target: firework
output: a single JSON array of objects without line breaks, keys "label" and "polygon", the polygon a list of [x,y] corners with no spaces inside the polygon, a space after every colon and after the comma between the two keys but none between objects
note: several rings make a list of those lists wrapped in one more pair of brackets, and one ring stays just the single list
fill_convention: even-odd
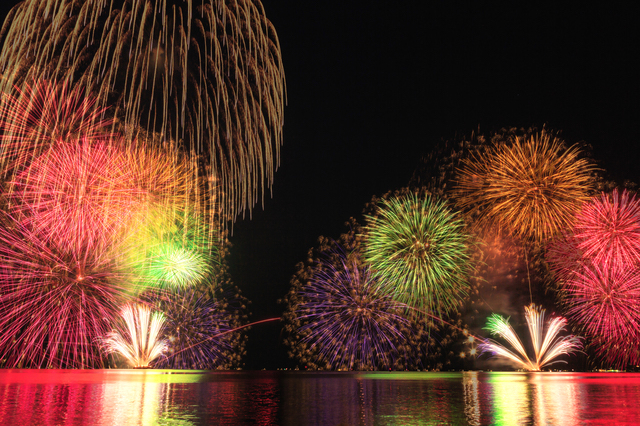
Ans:
[{"label": "firework", "polygon": [[25,225],[35,230],[48,240],[70,245],[78,244],[89,239],[102,240],[92,245],[99,247],[109,243],[113,235],[121,235],[123,227],[130,222],[132,215],[138,208],[137,200],[138,196],[135,186],[127,184],[127,171],[130,165],[126,164],[120,152],[108,144],[79,141],[75,143],[53,142],[50,150],[34,158],[9,184],[11,188],[8,194],[12,213],[21,219]]},{"label": "firework", "polygon": [[346,254],[341,248],[337,247],[319,258],[308,281],[295,290],[295,303],[291,306],[297,340],[294,346],[303,362],[313,368],[342,369],[367,369],[392,368],[397,360],[405,356],[412,348],[404,348],[411,337],[412,324],[402,316],[406,306],[379,292],[378,280],[373,277],[368,268],[360,265],[355,253]]},{"label": "firework", "polygon": [[[0,343],[0,355],[7,366],[52,367],[94,367],[104,365],[95,341],[106,334],[121,305],[133,298],[140,289],[136,285],[154,285],[164,285],[169,281],[183,285],[195,282],[210,271],[213,252],[214,231],[209,189],[193,162],[142,141],[126,141],[113,135],[109,139],[96,137],[90,128],[77,123],[74,131],[88,131],[90,138],[64,131],[65,137],[49,137],[47,132],[25,128],[22,133],[15,131],[16,143],[37,147],[16,156],[8,162],[9,179],[2,187],[3,213],[0,234],[0,251],[3,261],[0,271],[0,330],[3,337]],[[153,228],[151,219],[162,217],[161,226]],[[142,242],[140,234],[157,237]],[[52,113],[53,118],[64,120],[66,116]],[[194,246],[199,250],[194,253],[187,250]],[[40,147],[40,139],[50,139]],[[158,268],[165,272],[158,279]],[[5,133],[8,146],[11,134]],[[56,129],[55,122],[47,124]]]},{"label": "firework", "polygon": [[385,292],[390,293],[400,302],[440,314],[455,310],[468,289],[467,278],[470,257],[467,246],[468,238],[464,231],[464,222],[442,202],[427,196],[420,198],[413,194],[381,201],[377,214],[367,217],[368,224],[365,229],[364,238],[364,258],[383,287]]},{"label": "firework", "polygon": [[124,357],[133,368],[148,368],[152,362],[166,351],[166,342],[158,339],[165,322],[164,314],[157,312],[151,312],[149,307],[139,304],[126,304],[120,313],[126,326],[120,331],[110,332],[103,341],[103,345],[108,353],[117,353]]},{"label": "firework", "polygon": [[158,208],[146,212],[146,215],[140,215],[124,244],[124,250],[133,269],[139,279],[138,283],[144,287],[183,287],[197,285],[212,271],[212,267],[219,261],[213,233],[209,231],[210,227],[202,217],[170,208]]},{"label": "firework", "polygon": [[561,281],[569,281],[575,273],[579,273],[586,267],[593,265],[602,270],[633,268],[640,265],[640,201],[626,191],[620,193],[615,189],[612,193],[593,198],[590,202],[585,204],[576,218],[575,225],[559,239],[550,245],[547,256],[552,269]]},{"label": "firework", "polygon": [[562,287],[566,295],[565,300],[568,316],[583,326],[588,336],[594,339],[600,347],[598,351],[611,364],[622,366],[640,361],[640,357],[637,352],[637,343],[640,338],[640,312],[637,307],[640,302],[640,270],[636,268],[606,266],[602,268],[594,265],[590,265],[576,272]]},{"label": "firework", "polygon": [[544,130],[538,134],[521,137],[514,137],[511,143],[496,144],[493,148],[465,159],[459,169],[455,194],[460,207],[482,218],[484,222],[494,224],[515,236],[538,241],[546,240],[572,224],[575,215],[583,203],[587,201],[593,185],[592,173],[595,169],[588,161],[582,158],[580,149],[575,145],[565,150],[562,140]]},{"label": "firework", "polygon": [[625,190],[620,194],[617,189],[610,194],[603,194],[585,205],[577,216],[575,226],[573,230],[573,237],[577,242],[578,249],[584,258],[589,259],[591,263],[607,267],[622,268],[640,264],[640,201]]},{"label": "firework", "polygon": [[38,80],[31,84],[25,84],[23,89],[15,88],[15,94],[4,93],[0,99],[0,140],[2,144],[2,162],[5,166],[12,162],[19,165],[29,161],[29,157],[47,150],[53,142],[83,139],[93,141],[108,139],[113,136],[111,132],[112,120],[105,118],[106,109],[97,107],[95,98],[86,94],[82,88],[70,88],[68,84],[58,84],[45,80]]},{"label": "firework", "polygon": [[170,344],[165,357],[155,365],[160,368],[207,369],[230,368],[238,366],[244,343],[243,334],[238,331],[241,319],[241,307],[235,306],[240,299],[234,299],[231,304],[224,296],[215,297],[211,291],[202,291],[196,288],[159,293],[156,297],[156,306],[165,316],[165,325],[162,337]]},{"label": "firework", "polygon": [[71,248],[46,240],[4,212],[0,229],[0,307],[0,357],[3,361],[3,367],[58,368],[83,368],[104,366],[95,340],[109,331],[111,320],[117,315],[120,305],[130,297],[126,284],[129,276],[118,267],[117,251],[94,246],[94,240],[88,240]]},{"label": "firework", "polygon": [[488,339],[478,346],[480,353],[489,352],[516,363],[518,367],[530,371],[539,371],[545,366],[559,362],[566,362],[559,360],[555,360],[558,356],[571,353],[582,348],[581,339],[571,334],[560,338],[559,333],[565,329],[566,319],[559,317],[551,317],[546,325],[546,332],[544,328],[544,320],[545,310],[533,305],[525,306],[525,315],[536,358],[530,358],[517,335],[506,319],[496,314],[492,314],[485,328],[493,335],[499,336],[508,342],[516,352],[511,351],[494,340]]},{"label": "firework", "polygon": [[159,135],[159,141],[179,141],[187,152],[201,154],[208,163],[210,175],[218,180],[219,188],[225,195],[224,209],[232,217],[252,207],[273,179],[282,139],[283,112],[285,100],[284,75],[277,36],[261,5],[250,0],[230,1],[221,0],[170,2],[119,0],[112,2],[93,0],[72,4],[61,0],[27,0],[17,5],[9,14],[2,30],[0,68],[4,74],[0,89],[4,94],[26,89],[27,85],[45,78],[67,83],[74,91],[76,87],[95,93],[97,110],[107,109],[116,126],[124,129],[127,139],[133,140],[140,131]]},{"label": "firework", "polygon": [[550,265],[559,281],[559,286],[568,317],[581,325],[591,340],[596,353],[609,364],[624,367],[628,364],[640,362],[640,354],[637,349],[637,342],[640,337],[640,315],[637,306],[640,301],[640,270],[640,205],[635,197],[624,191],[620,193],[616,190],[609,194],[603,194],[584,205],[577,217],[573,228],[550,246],[547,256]]}]

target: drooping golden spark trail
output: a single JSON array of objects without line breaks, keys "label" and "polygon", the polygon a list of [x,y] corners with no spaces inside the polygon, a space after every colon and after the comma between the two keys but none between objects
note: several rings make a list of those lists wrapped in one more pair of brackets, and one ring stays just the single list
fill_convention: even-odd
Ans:
[{"label": "drooping golden spark trail", "polygon": [[40,80],[61,82],[95,96],[103,116],[94,119],[114,118],[112,129],[124,133],[127,140],[137,139],[142,131],[162,143],[177,143],[176,152],[185,152],[201,161],[209,176],[224,195],[222,208],[230,219],[251,208],[272,182],[279,160],[285,98],[284,74],[277,35],[260,2],[221,0],[176,2],[143,0],[25,0],[10,11],[0,34],[0,90],[5,94],[13,94]]}]

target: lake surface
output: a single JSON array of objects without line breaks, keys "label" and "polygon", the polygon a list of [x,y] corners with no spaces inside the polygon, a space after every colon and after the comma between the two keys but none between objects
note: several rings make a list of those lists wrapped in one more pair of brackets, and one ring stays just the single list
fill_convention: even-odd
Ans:
[{"label": "lake surface", "polygon": [[222,372],[155,370],[0,370],[0,424],[5,425],[194,425],[427,425],[544,424],[559,425],[608,424],[638,424],[640,420],[640,373],[549,373],[454,372],[450,373],[416,372],[324,373],[269,371],[244,371]]}]

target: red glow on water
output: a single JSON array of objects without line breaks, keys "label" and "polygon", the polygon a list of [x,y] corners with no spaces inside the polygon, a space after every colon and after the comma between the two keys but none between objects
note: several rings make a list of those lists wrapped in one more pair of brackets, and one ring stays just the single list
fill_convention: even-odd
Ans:
[{"label": "red glow on water", "polygon": [[640,416],[640,373],[510,373],[454,372],[444,373],[410,372],[341,373],[331,372],[215,372],[164,370],[0,370],[0,424],[85,425],[158,424],[176,422],[203,424],[251,424],[262,425],[285,424],[309,425],[344,424],[419,424],[431,422],[441,424],[582,424],[587,423],[608,424],[612,422],[634,424]]}]

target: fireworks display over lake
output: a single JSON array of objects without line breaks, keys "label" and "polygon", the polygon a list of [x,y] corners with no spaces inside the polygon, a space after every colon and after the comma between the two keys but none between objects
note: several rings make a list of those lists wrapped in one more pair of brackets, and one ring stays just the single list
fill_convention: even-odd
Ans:
[{"label": "fireworks display over lake", "polygon": [[[102,368],[116,366],[175,368],[226,369],[243,366],[250,305],[230,273],[234,254],[229,239],[236,222],[252,214],[277,181],[276,171],[280,165],[287,94],[280,39],[260,0],[220,0],[169,2],[146,0],[24,0],[10,10],[0,35],[0,346],[0,368]],[[640,363],[640,199],[634,182],[612,180],[587,144],[565,140],[560,130],[532,125],[457,136],[416,168],[411,180],[362,204],[362,217],[344,217],[349,227],[342,235],[322,236],[297,266],[286,295],[280,294],[281,337],[292,361],[301,368],[344,370],[469,368],[466,345],[480,343],[475,353],[495,353],[497,365],[535,371],[575,359],[583,368],[608,367],[623,368]],[[528,328],[535,354],[531,357],[517,335]],[[515,351],[506,348],[486,334],[508,341]],[[545,324],[544,310],[554,313]]]},{"label": "fireworks display over lake", "polygon": [[[241,316],[226,308],[228,300],[212,296],[219,289],[232,290],[224,261],[227,223],[245,210],[250,210],[273,179],[282,138],[284,78],[277,37],[260,6],[249,1],[175,4],[124,1],[109,5],[100,1],[74,2],[28,1],[18,4],[7,17],[0,60],[2,100],[0,112],[2,192],[1,269],[0,357],[4,367],[99,367],[108,365],[108,354],[119,351],[133,366],[147,366],[165,352],[175,356],[160,339],[165,333],[171,342],[183,342],[181,335],[192,334],[209,345],[180,345],[180,361],[167,361],[169,366],[220,366],[223,361],[197,360],[223,328],[227,347],[209,349],[215,355],[242,348],[229,346],[242,341],[232,329]],[[179,299],[192,315],[204,316],[194,322],[175,317]],[[114,331],[122,316],[128,326]],[[235,357],[226,356],[223,364],[230,367]]]}]

